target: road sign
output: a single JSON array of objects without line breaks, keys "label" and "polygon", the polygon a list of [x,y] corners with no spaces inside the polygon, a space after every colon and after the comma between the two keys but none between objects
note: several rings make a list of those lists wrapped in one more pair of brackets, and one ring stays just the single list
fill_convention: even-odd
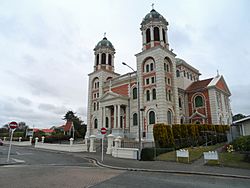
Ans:
[{"label": "road sign", "polygon": [[9,128],[11,129],[15,129],[19,126],[18,125],[17,123],[13,121],[14,122],[10,122],[9,124]]},{"label": "road sign", "polygon": [[101,134],[103,134],[103,135],[107,133],[107,129],[104,127],[102,127],[101,130]]}]

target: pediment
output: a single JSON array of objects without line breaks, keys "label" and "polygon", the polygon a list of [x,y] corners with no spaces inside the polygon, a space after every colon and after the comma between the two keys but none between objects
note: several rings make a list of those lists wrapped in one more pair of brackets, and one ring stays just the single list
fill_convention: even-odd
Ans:
[{"label": "pediment", "polygon": [[108,101],[118,99],[120,99],[125,100],[123,99],[127,100],[128,98],[128,97],[118,94],[112,91],[110,91],[106,92],[100,99],[100,102]]}]

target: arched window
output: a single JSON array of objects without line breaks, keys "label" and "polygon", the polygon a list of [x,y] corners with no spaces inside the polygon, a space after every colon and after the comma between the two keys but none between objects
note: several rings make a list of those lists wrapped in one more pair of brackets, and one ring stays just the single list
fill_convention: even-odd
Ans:
[{"label": "arched window", "polygon": [[98,120],[96,118],[94,121],[94,129],[97,129],[98,127]]},{"label": "arched window", "polygon": [[155,112],[154,111],[150,111],[149,114],[149,124],[155,124]]},{"label": "arched window", "polygon": [[146,67],[146,72],[149,72],[149,64],[147,64]]},{"label": "arched window", "polygon": [[149,43],[151,40],[150,32],[150,28],[149,27],[146,31],[146,43]]},{"label": "arched window", "polygon": [[137,88],[135,88],[137,87],[133,88],[133,99],[137,99]]},{"label": "arched window", "polygon": [[152,99],[155,100],[156,98],[156,89],[153,89],[152,92]]},{"label": "arched window", "polygon": [[92,86],[93,89],[98,89],[99,87],[99,80],[97,76],[96,78],[94,78]]},{"label": "arched window", "polygon": [[166,30],[162,29],[163,40],[166,44],[165,32],[165,31]]},{"label": "arched window", "polygon": [[176,77],[180,77],[180,72],[177,68],[176,73]]},{"label": "arched window", "polygon": [[150,91],[148,89],[146,92],[146,100],[149,101],[150,101]]},{"label": "arched window", "polygon": [[105,127],[108,128],[109,126],[109,118],[107,116],[105,119]]},{"label": "arched window", "polygon": [[184,124],[184,120],[183,116],[180,120],[180,123],[183,124]]},{"label": "arched window", "polygon": [[203,98],[200,96],[196,96],[195,99],[195,107],[202,107],[204,105],[203,102]]},{"label": "arched window", "polygon": [[133,126],[137,126],[138,124],[138,120],[137,113],[134,113],[133,116]]},{"label": "arched window", "polygon": [[159,28],[158,27],[154,27],[154,41],[160,41],[159,34]]},{"label": "arched window", "polygon": [[172,101],[171,92],[171,90],[168,90],[168,101]]},{"label": "arched window", "polygon": [[179,108],[182,108],[182,100],[179,96]]},{"label": "arched window", "polygon": [[169,110],[168,109],[167,116],[168,125],[171,125],[172,123],[172,112]]},{"label": "arched window", "polygon": [[189,72],[187,72],[187,79],[189,79]]},{"label": "arched window", "polygon": [[93,107],[94,105],[93,109],[94,107],[94,111],[96,111],[96,103],[94,101]]},{"label": "arched window", "polygon": [[190,74],[190,78],[192,82],[193,79],[192,74]]},{"label": "arched window", "polygon": [[183,71],[184,77],[186,77],[186,73],[187,72]]},{"label": "arched window", "polygon": [[166,67],[166,71],[169,72],[170,72],[169,69],[169,64],[167,64]]},{"label": "arched window", "polygon": [[99,102],[97,102],[97,110],[99,110]]},{"label": "arched window", "polygon": [[164,71],[166,71],[166,63],[164,63]]},{"label": "arched window", "polygon": [[150,71],[153,71],[154,69],[154,64],[152,62],[150,65]]},{"label": "arched window", "polygon": [[104,53],[102,53],[101,58],[101,64],[106,64],[106,54]]},{"label": "arched window", "polygon": [[99,54],[97,54],[96,59],[96,65],[100,64],[99,63]]},{"label": "arched window", "polygon": [[112,63],[112,57],[110,53],[108,56],[108,63],[111,67]]}]

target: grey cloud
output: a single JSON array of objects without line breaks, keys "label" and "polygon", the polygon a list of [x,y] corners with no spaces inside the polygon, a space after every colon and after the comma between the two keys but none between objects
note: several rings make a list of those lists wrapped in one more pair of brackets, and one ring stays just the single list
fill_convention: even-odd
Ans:
[{"label": "grey cloud", "polygon": [[250,97],[249,92],[250,94],[250,84],[245,84],[247,85],[243,85],[231,86],[231,91],[232,95],[231,100],[232,109],[234,114],[241,113],[246,115],[250,115],[249,112],[250,106],[250,102],[245,100],[248,99]]},{"label": "grey cloud", "polygon": [[25,105],[30,106],[32,103],[32,101],[26,98],[22,97],[19,97],[17,98],[18,102],[19,102]]},{"label": "grey cloud", "polygon": [[56,109],[57,108],[53,105],[49,104],[43,104],[45,103],[41,104],[37,107],[40,109],[46,111],[52,111]]}]

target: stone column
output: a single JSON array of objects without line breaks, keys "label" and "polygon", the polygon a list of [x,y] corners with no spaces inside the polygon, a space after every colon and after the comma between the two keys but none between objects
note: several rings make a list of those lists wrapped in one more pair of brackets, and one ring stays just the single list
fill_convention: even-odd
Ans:
[{"label": "stone column", "polygon": [[[108,58],[109,54],[107,52],[106,55],[106,65],[110,65],[108,63]],[[106,70],[108,67],[109,66],[106,66]]]},{"label": "stone column", "polygon": [[121,128],[120,119],[120,103],[118,106],[118,119],[117,117],[118,121],[118,128]]},{"label": "stone column", "polygon": [[89,152],[96,152],[95,143],[94,143],[96,136],[95,135],[91,135],[90,138],[90,145]]},{"label": "stone column", "polygon": [[116,105],[114,105],[114,128],[117,128],[117,124],[116,121],[117,123],[117,118],[115,117],[117,117],[116,113],[117,109]]},{"label": "stone column", "polygon": [[114,135],[110,134],[107,136],[108,140],[108,146],[106,154],[112,154],[113,144],[114,139]]},{"label": "stone column", "polygon": [[150,33],[151,41],[150,44],[151,42],[151,47],[154,47],[154,31],[152,25],[150,28]]}]

